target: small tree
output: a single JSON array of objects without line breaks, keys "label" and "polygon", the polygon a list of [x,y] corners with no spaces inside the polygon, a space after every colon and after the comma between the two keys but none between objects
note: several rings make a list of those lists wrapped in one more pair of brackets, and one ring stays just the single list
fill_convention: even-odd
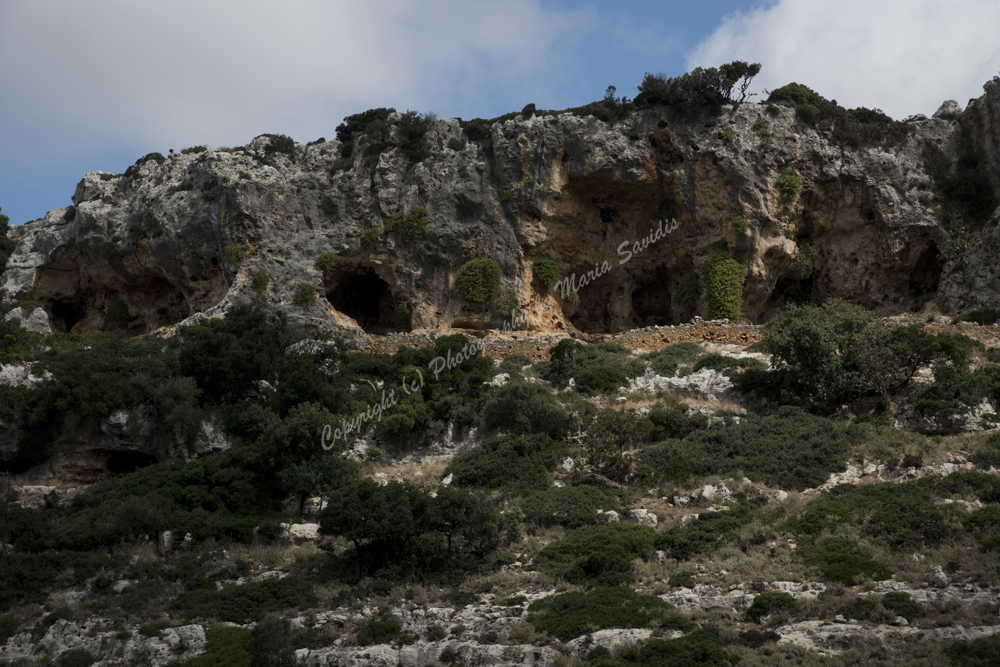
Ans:
[{"label": "small tree", "polygon": [[551,285],[557,281],[559,276],[559,267],[557,262],[546,253],[533,261],[533,275],[547,285]]},{"label": "small tree", "polygon": [[315,261],[314,266],[315,269],[326,273],[330,271],[335,267],[338,257],[336,253],[330,251],[321,253]]},{"label": "small tree", "polygon": [[706,282],[706,296],[709,308],[709,314],[712,319],[718,319],[725,318],[734,323],[739,323],[741,319],[741,309],[743,297],[743,284],[746,274],[746,267],[735,260],[723,249],[713,254],[705,263],[702,269]]},{"label": "small tree", "polygon": [[261,620],[251,632],[247,650],[250,655],[250,667],[294,667],[296,663],[291,637],[291,626],[289,620],[272,616]]},{"label": "small tree", "polygon": [[492,303],[499,297],[502,278],[502,274],[499,264],[492,258],[472,259],[463,265],[459,270],[455,283],[459,296],[468,301],[483,303]]}]

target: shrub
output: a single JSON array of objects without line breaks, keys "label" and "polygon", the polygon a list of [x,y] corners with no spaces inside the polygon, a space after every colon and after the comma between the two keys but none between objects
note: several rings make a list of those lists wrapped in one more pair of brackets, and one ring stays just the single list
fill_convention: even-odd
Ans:
[{"label": "shrub", "polygon": [[511,433],[529,434],[534,433],[543,433],[551,437],[562,437],[574,424],[574,420],[557,402],[554,396],[541,385],[525,382],[510,382],[487,395],[481,410],[485,425],[489,428],[498,428]]},{"label": "shrub", "polygon": [[193,185],[189,182],[181,182],[181,183],[173,185],[168,188],[168,194],[173,194],[179,192],[189,191],[193,189]]},{"label": "shrub", "polygon": [[461,125],[466,135],[470,140],[478,142],[486,141],[490,139],[491,126],[490,123],[482,119],[477,118],[469,121],[462,122]]},{"label": "shrub", "polygon": [[558,280],[559,274],[559,266],[557,262],[546,254],[535,259],[533,263],[533,275],[546,285],[552,285]]},{"label": "shrub", "polygon": [[908,592],[891,592],[884,595],[882,599],[882,605],[887,609],[897,615],[905,618],[908,622],[912,622],[921,615],[922,611],[921,605],[912,599]]},{"label": "shrub", "polygon": [[674,376],[679,364],[694,361],[702,354],[703,349],[699,344],[687,342],[689,343],[678,343],[666,346],[656,351],[643,354],[640,359],[649,363],[650,367],[658,374],[667,377]]},{"label": "shrub", "polygon": [[15,635],[20,623],[20,617],[13,615],[4,615],[0,617],[0,646],[4,646],[9,638]]},{"label": "shrub", "polygon": [[433,624],[428,627],[426,633],[427,640],[432,642],[444,640],[448,635],[447,631],[439,625]]},{"label": "shrub", "polygon": [[[964,313],[952,319],[951,324],[954,325],[963,322],[974,322],[984,326],[992,325],[1000,319],[1000,311],[992,309],[981,309]],[[997,363],[997,360],[989,359],[995,363]]]},{"label": "shrub", "polygon": [[725,318],[734,323],[739,323],[741,319],[741,308],[743,297],[743,284],[746,274],[746,267],[735,260],[725,251],[721,250],[710,256],[703,266],[702,271],[706,281],[706,297],[709,308],[709,315],[711,319],[720,319]]},{"label": "shrub", "polygon": [[565,299],[569,302],[574,305],[579,305],[580,301],[579,295],[576,291],[571,291],[566,293]]},{"label": "shrub", "polygon": [[813,545],[801,546],[795,551],[806,564],[817,568],[829,579],[850,586],[854,585],[854,577],[863,575],[877,581],[888,579],[891,573],[881,564],[864,556],[855,543],[847,539],[831,537]]},{"label": "shrub", "polygon": [[971,640],[955,640],[944,645],[943,652],[955,667],[995,667],[997,660],[997,656],[1000,652],[1000,636],[995,635]]},{"label": "shrub", "polygon": [[407,215],[399,212],[390,217],[386,223],[386,230],[390,232],[399,232],[407,242],[414,243],[418,243],[423,236],[428,230],[428,219],[426,209],[419,207],[413,207]]},{"label": "shrub", "polygon": [[640,92],[633,102],[638,105],[647,106],[664,104],[676,107],[684,113],[691,113],[704,108],[716,114],[724,103],[733,102],[733,90],[738,87],[741,92],[740,103],[748,97],[746,91],[752,79],[760,70],[760,64],[751,64],[741,61],[735,61],[717,68],[697,68],[679,77],[667,79],[662,73],[653,75],[647,72],[638,88]]},{"label": "shrub", "polygon": [[181,592],[174,601],[173,606],[188,619],[202,618],[237,623],[260,621],[265,615],[281,612],[291,608],[301,609],[314,606],[319,602],[311,584],[294,577],[268,580],[223,588],[217,591],[214,585],[207,589]]},{"label": "shrub", "polygon": [[722,546],[736,539],[739,528],[754,521],[763,519],[762,512],[758,506],[744,501],[728,511],[700,513],[697,520],[687,525],[676,526],[657,536],[654,548],[665,551],[670,557],[679,560],[686,560],[697,554],[710,554]]},{"label": "shrub", "polygon": [[701,297],[702,291],[701,283],[697,275],[691,275],[679,284],[675,293],[675,300],[681,305],[685,307],[689,306]]},{"label": "shrub", "polygon": [[781,174],[776,181],[776,187],[782,200],[787,202],[794,201],[799,195],[801,191],[801,183],[798,177],[793,174]]},{"label": "shrub", "polygon": [[261,137],[269,139],[264,150],[264,159],[267,159],[275,155],[282,154],[286,155],[290,160],[295,160],[295,141],[290,137],[283,134],[274,134],[266,133],[254,138],[255,140]]},{"label": "shrub", "polygon": [[251,658],[247,648],[252,630],[238,627],[217,627],[206,629],[207,646],[204,653],[184,662],[184,667],[249,667]]},{"label": "shrub", "polygon": [[216,197],[216,192],[211,189],[203,189],[201,195],[201,199],[206,202],[212,202]]},{"label": "shrub", "polygon": [[206,145],[197,146],[186,148],[181,150],[181,154],[187,155],[188,154],[199,154],[207,151],[209,147]]},{"label": "shrub", "polygon": [[293,302],[298,305],[302,305],[307,306],[315,303],[317,298],[316,293],[316,289],[312,284],[300,283],[295,286],[293,294]]},{"label": "shrub", "polygon": [[274,617],[269,617],[260,621],[251,631],[246,647],[250,657],[249,667],[293,667],[296,663],[291,637],[291,623],[286,619]]},{"label": "shrub", "polygon": [[749,230],[750,224],[744,215],[731,215],[729,220],[737,234],[744,234]]},{"label": "shrub", "polygon": [[[336,138],[341,144],[340,150],[342,158],[351,158],[355,138],[363,134],[376,134],[380,135],[385,132],[386,124],[390,115],[396,111],[392,108],[375,108],[358,114],[348,115],[336,129]],[[379,136],[376,138],[384,142],[384,137]]]},{"label": "shrub", "polygon": [[624,452],[648,438],[655,428],[649,418],[636,413],[607,409],[599,413],[587,431],[585,445],[588,452],[588,463],[615,481],[624,482],[631,470],[631,460],[624,456]]},{"label": "shrub", "polygon": [[656,533],[651,527],[614,523],[601,526],[588,526],[569,531],[562,540],[547,545],[535,559],[538,569],[562,578],[572,583],[599,586],[616,586],[634,581],[633,563],[636,558],[646,559],[652,554]]},{"label": "shrub", "polygon": [[239,244],[229,244],[225,250],[225,260],[228,265],[235,266],[239,266],[249,253],[250,249],[249,245]]},{"label": "shrub", "polygon": [[957,228],[948,231],[945,237],[941,253],[941,257],[947,262],[960,262],[970,246],[972,234],[964,228]]},{"label": "shrub", "polygon": [[421,114],[415,111],[406,111],[398,122],[398,146],[411,163],[418,163],[430,156],[431,152],[431,144],[426,138],[426,133],[430,128],[434,116],[430,114]]},{"label": "shrub", "polygon": [[522,500],[518,506],[523,514],[525,522],[541,526],[562,525],[572,529],[597,523],[597,509],[618,510],[619,504],[609,485],[582,484],[578,485],[552,488],[545,491],[532,494]]},{"label": "shrub", "polygon": [[674,629],[689,630],[697,627],[693,622],[676,614],[667,620],[671,605],[657,597],[649,595],[641,595],[627,587],[601,587],[588,592],[570,592],[547,597],[533,602],[529,607],[528,622],[539,632],[544,632],[565,642],[587,633],[606,628],[644,628],[657,621]]},{"label": "shrub", "polygon": [[118,299],[110,306],[106,312],[104,320],[106,325],[114,325],[123,324],[127,322],[130,316],[128,306],[124,300]]},{"label": "shrub", "polygon": [[617,391],[619,386],[628,384],[627,379],[642,375],[644,371],[644,363],[633,357],[627,348],[615,343],[603,342],[585,346],[571,339],[566,338],[549,350],[550,359],[534,366],[539,376],[561,389],[566,387],[570,379],[575,379],[577,389],[599,393],[608,393]]},{"label": "shrub", "polygon": [[402,622],[400,618],[388,612],[384,612],[377,618],[371,618],[359,629],[356,639],[356,643],[361,646],[366,646],[374,644],[387,644],[392,641],[398,641],[402,632]]},{"label": "shrub", "polygon": [[330,271],[335,267],[338,257],[336,253],[328,251],[320,254],[314,262],[314,268],[319,271],[326,273]]},{"label": "shrub", "polygon": [[373,227],[365,230],[361,235],[360,244],[363,249],[370,250],[374,250],[381,240],[378,228]]},{"label": "shrub", "polygon": [[261,295],[265,292],[270,283],[270,278],[268,273],[263,270],[257,270],[252,277],[252,286],[255,293]]},{"label": "shrub", "polygon": [[[791,407],[783,407],[774,415],[763,418],[749,418],[738,424],[726,425],[695,431],[681,441],[671,441],[642,450],[637,457],[640,467],[646,465],[668,478],[671,465],[683,475],[694,474],[700,476],[726,473],[738,470],[757,481],[782,488],[804,489],[822,484],[832,472],[842,472],[845,468],[844,461],[850,446],[860,439],[859,432]],[[684,463],[674,462],[675,458],[683,459]],[[684,479],[673,479],[679,483]]]},{"label": "shrub", "polygon": [[70,649],[59,656],[55,663],[56,667],[88,667],[97,661],[96,657],[88,651],[84,649]]},{"label": "shrub", "polygon": [[520,306],[518,294],[514,289],[508,288],[504,288],[501,292],[494,304],[495,311],[504,318],[510,318],[512,322],[520,313]]},{"label": "shrub", "polygon": [[730,142],[735,140],[737,136],[736,132],[732,129],[725,129],[727,130],[720,131],[718,135],[719,140],[725,142]]},{"label": "shrub", "polygon": [[472,259],[459,269],[455,283],[459,296],[464,300],[483,303],[492,303],[499,297],[502,276],[499,264],[493,258]]},{"label": "shrub", "polygon": [[404,317],[410,314],[410,309],[406,301],[401,301],[396,304],[394,310],[395,314]]},{"label": "shrub", "polygon": [[525,436],[508,435],[484,440],[480,445],[455,457],[444,471],[445,475],[453,475],[453,484],[460,486],[471,486],[502,490],[512,495],[525,495],[533,491],[546,489],[552,484],[548,474],[565,458],[568,449],[565,442],[555,441],[542,434],[533,434]]},{"label": "shrub", "polygon": [[744,614],[746,619],[759,623],[763,617],[776,612],[783,612],[794,613],[797,609],[797,604],[795,598],[791,595],[787,593],[771,592],[765,592],[755,597],[751,605]]}]

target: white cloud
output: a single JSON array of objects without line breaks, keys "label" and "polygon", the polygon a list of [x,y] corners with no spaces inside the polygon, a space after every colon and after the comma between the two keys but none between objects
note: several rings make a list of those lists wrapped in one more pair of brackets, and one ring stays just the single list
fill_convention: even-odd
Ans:
[{"label": "white cloud", "polygon": [[1000,42],[995,38],[1000,21],[1000,4],[993,0],[956,0],[946,3],[934,0],[778,0],[745,12],[738,12],[725,18],[719,28],[690,53],[687,67],[718,65],[735,60],[758,62],[764,67],[753,83],[758,90],[772,90],[794,80],[847,107],[879,108],[897,119],[916,113],[932,114],[945,99],[956,99],[964,107],[969,99],[982,96],[982,84],[998,72],[1000,65]]},{"label": "white cloud", "polygon": [[371,0],[291,0],[282,4],[263,0],[176,0],[165,2],[50,0],[4,0],[0,6],[0,148],[32,143],[37,157],[110,143],[139,143],[178,148],[198,143],[239,144],[262,132],[287,132],[301,141],[331,135],[343,116],[375,105],[428,110],[457,94],[472,98],[516,86],[530,94],[533,80],[558,62],[561,46],[594,23],[592,13],[561,13],[543,8],[539,0]]}]

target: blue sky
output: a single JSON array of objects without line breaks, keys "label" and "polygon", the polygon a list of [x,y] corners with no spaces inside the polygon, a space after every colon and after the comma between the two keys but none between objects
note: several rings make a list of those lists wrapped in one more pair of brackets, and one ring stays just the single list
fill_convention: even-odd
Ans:
[{"label": "blue sky", "polygon": [[1000,68],[1000,42],[993,33],[1000,22],[1000,4],[992,0],[781,0],[742,3],[735,0],[582,2],[563,0],[375,0],[289,0],[280,4],[263,0],[176,0],[156,3],[131,0],[0,0],[0,206],[16,225],[42,216],[49,210],[68,205],[76,184],[88,170],[120,173],[145,153],[201,145],[238,146],[265,132],[287,134],[302,142],[332,136],[344,116],[378,106],[436,112],[440,117],[495,117],[533,102],[540,108],[567,108],[601,98],[608,84],[631,98],[645,71],[678,75],[696,66],[714,66],[737,59],[763,63],[754,87],[760,92],[796,80],[847,106],[877,107],[898,118],[917,113],[932,114],[945,99],[956,99],[963,107]]}]

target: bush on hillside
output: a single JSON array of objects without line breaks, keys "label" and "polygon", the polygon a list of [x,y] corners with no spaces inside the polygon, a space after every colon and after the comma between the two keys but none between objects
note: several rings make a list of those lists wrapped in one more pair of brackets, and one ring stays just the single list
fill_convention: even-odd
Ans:
[{"label": "bush on hillside", "polygon": [[630,583],[634,580],[633,565],[637,558],[647,559],[652,554],[656,533],[651,527],[613,523],[601,526],[589,526],[569,531],[562,540],[549,544],[538,555],[535,560],[538,568],[573,583],[594,586],[613,586]]},{"label": "bush on hillside", "polygon": [[565,442],[552,440],[543,434],[534,434],[525,436],[510,435],[487,439],[475,447],[455,457],[444,471],[444,476],[453,475],[453,485],[478,487],[502,490],[512,495],[526,495],[533,491],[545,490],[552,484],[548,474],[566,457],[568,447]]},{"label": "bush on hillside", "polygon": [[499,297],[502,277],[500,266],[493,258],[481,258],[471,260],[462,265],[456,277],[455,284],[459,296],[464,300],[481,303],[492,303]]},{"label": "bush on hillside", "polygon": [[550,596],[533,602],[529,607],[528,621],[537,631],[546,633],[565,642],[584,634],[606,628],[644,628],[655,622],[661,627],[687,631],[698,627],[685,617],[670,613],[672,606],[656,596],[638,594],[628,587],[602,587],[586,592],[571,592]]},{"label": "bush on hillside", "polygon": [[743,284],[746,274],[746,267],[735,260],[725,251],[721,250],[713,254],[703,265],[702,270],[706,283],[706,298],[709,309],[709,318],[714,319],[727,319],[733,323],[739,323],[741,319],[741,310],[743,298]]},{"label": "bush on hillside", "polygon": [[490,393],[485,399],[481,410],[484,426],[499,429],[507,432],[524,434],[543,433],[555,439],[564,435],[578,423],[567,411],[558,404],[555,397],[547,390],[538,384],[521,381],[510,382]]}]

